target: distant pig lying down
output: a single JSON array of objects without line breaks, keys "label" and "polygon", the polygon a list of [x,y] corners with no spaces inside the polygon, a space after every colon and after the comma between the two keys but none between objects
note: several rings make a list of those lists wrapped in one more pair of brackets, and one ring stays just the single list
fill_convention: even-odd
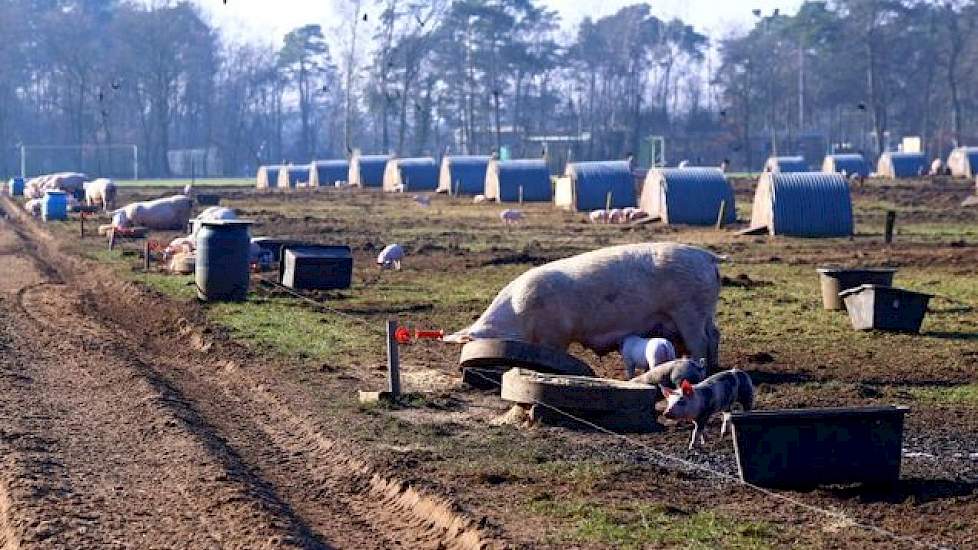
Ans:
[{"label": "distant pig lying down", "polygon": [[602,355],[618,349],[625,337],[654,335],[665,329],[676,332],[693,358],[705,358],[710,369],[717,368],[719,332],[713,321],[720,290],[719,257],[703,249],[675,243],[644,243],[604,248],[554,262],[528,270],[503,288],[480,318],[472,325],[445,338],[449,342],[462,343],[478,339],[494,338],[516,340],[562,350],[576,342]]}]

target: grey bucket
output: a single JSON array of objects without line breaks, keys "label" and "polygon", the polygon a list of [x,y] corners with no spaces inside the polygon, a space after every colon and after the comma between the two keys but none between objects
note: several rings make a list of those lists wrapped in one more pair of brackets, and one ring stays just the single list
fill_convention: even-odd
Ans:
[{"label": "grey bucket", "polygon": [[888,268],[838,268],[825,267],[815,270],[819,273],[823,305],[825,310],[841,310],[845,309],[844,302],[839,295],[840,292],[866,284],[871,284],[885,286],[891,286],[896,269]]},{"label": "grey bucket", "polygon": [[839,294],[844,298],[853,327],[858,330],[873,330],[918,333],[926,313],[931,295],[893,287],[866,284],[859,287],[846,290]]},{"label": "grey bucket", "polygon": [[250,279],[250,240],[249,227],[252,222],[243,220],[216,220],[200,222],[201,227],[197,234],[196,247],[195,279],[199,299],[207,301],[242,301],[246,300]]},{"label": "grey bucket", "polygon": [[905,407],[878,407],[776,410],[729,413],[738,468],[742,481],[763,487],[786,488],[809,488],[821,485],[858,483],[873,485],[885,485],[897,482],[900,474]]}]

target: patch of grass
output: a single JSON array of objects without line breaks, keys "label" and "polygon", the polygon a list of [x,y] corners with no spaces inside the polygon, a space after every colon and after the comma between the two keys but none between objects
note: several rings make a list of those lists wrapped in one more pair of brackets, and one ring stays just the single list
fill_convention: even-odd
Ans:
[{"label": "patch of grass", "polygon": [[251,295],[248,301],[240,303],[218,303],[209,305],[207,309],[211,320],[230,329],[236,337],[279,354],[288,356],[344,362],[343,358],[354,356],[360,361],[369,360],[372,350],[381,350],[382,335],[368,332],[364,326],[339,316],[318,312],[303,306],[292,299],[280,298],[262,298]]},{"label": "patch of grass", "polygon": [[964,405],[969,406],[978,406],[978,383],[949,387],[918,387],[910,388],[909,392],[917,399],[934,402],[940,404]]},{"label": "patch of grass", "polygon": [[583,542],[606,545],[623,549],[634,549],[648,547],[680,547],[690,549],[758,549],[771,548],[775,540],[774,528],[768,523],[757,521],[739,521],[711,511],[701,511],[690,513],[660,505],[625,503],[602,505],[581,500],[560,501],[546,497],[528,502],[528,508],[532,513],[566,521],[571,527],[558,533],[557,538],[566,543]]}]

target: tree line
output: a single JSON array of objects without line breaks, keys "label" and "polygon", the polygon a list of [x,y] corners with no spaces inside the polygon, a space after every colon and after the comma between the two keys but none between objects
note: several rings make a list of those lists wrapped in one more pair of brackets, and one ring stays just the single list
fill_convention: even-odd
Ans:
[{"label": "tree line", "polygon": [[807,144],[826,150],[860,150],[871,156],[896,145],[902,135],[920,135],[930,152],[941,153],[978,135],[976,130],[978,38],[978,6],[974,0],[839,0],[805,3],[796,14],[754,12],[754,27],[742,34],[708,37],[681,20],[656,18],[646,2],[627,6],[604,18],[585,18],[571,30],[561,24],[560,15],[536,0],[334,0],[334,16],[327,27],[312,21],[281,38],[269,36],[246,42],[227,41],[190,2],[143,3],[114,0],[0,0],[0,174],[19,173],[19,149],[84,144],[89,148],[51,149],[63,165],[93,170],[118,170],[118,154],[93,167],[91,151],[136,144],[140,175],[166,177],[187,169],[173,156],[188,149],[203,153],[190,164],[199,174],[252,175],[258,165],[347,156],[353,150],[401,155],[482,154],[508,149],[513,156],[562,155],[579,160],[615,158],[648,150],[650,136],[663,136],[674,154],[708,164],[730,157],[735,167],[758,166],[771,152],[794,153]]}]

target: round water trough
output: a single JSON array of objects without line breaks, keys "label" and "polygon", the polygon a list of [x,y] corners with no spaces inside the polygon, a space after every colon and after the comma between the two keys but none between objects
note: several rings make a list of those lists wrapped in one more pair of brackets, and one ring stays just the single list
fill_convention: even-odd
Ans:
[{"label": "round water trough", "polygon": [[594,372],[586,363],[564,352],[541,346],[513,340],[495,339],[480,339],[465,344],[462,349],[459,363],[463,373],[463,381],[479,389],[494,389],[499,387],[503,374],[510,369],[516,367],[547,373],[594,377]]},{"label": "round water trough", "polygon": [[839,296],[840,292],[866,284],[885,286],[891,286],[896,269],[888,268],[841,268],[823,267],[816,270],[819,274],[823,304],[824,310],[841,310],[845,308],[843,299]]}]

